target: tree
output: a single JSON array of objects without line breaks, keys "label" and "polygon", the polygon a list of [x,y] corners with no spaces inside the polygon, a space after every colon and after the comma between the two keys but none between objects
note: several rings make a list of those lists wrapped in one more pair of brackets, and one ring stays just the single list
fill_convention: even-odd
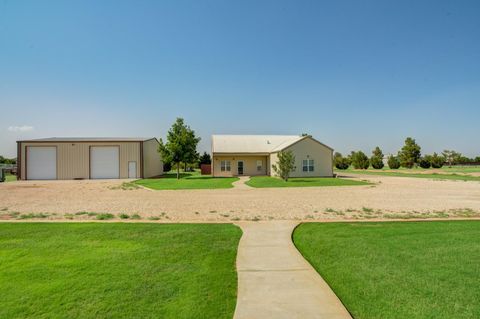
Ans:
[{"label": "tree", "polygon": [[399,169],[400,167],[400,163],[399,159],[395,156],[391,155],[388,159],[388,165],[390,169]]},{"label": "tree", "polygon": [[458,163],[462,155],[459,153],[453,150],[444,150],[442,153],[442,154],[445,159],[445,160],[449,167]]},{"label": "tree", "polygon": [[294,156],[292,151],[282,151],[278,153],[278,159],[277,164],[272,165],[273,170],[285,181],[288,181],[291,172],[294,168],[295,160],[295,156]]},{"label": "tree", "polygon": [[358,152],[352,152],[350,158],[351,156],[351,162],[355,169],[368,169],[369,165],[370,167],[370,162],[367,156],[361,151],[356,151]]},{"label": "tree", "polygon": [[431,165],[434,168],[442,168],[445,162],[445,158],[443,156],[439,156],[437,153],[433,153],[433,154],[430,159]]},{"label": "tree", "polygon": [[429,155],[425,155],[425,156],[420,158],[419,162],[419,166],[422,168],[427,169],[431,167],[431,156]]},{"label": "tree", "polygon": [[175,122],[167,133],[167,141],[165,144],[161,138],[160,141],[159,152],[162,154],[163,161],[176,164],[177,170],[177,179],[180,179],[180,162],[189,163],[195,160],[197,155],[196,148],[200,140],[200,138],[196,136],[194,131],[189,126],[185,124],[183,118],[177,118]]},{"label": "tree", "polygon": [[480,156],[477,156],[477,158],[476,156],[474,160],[476,163],[480,163]]},{"label": "tree", "polygon": [[209,153],[205,152],[199,157],[199,163],[200,165],[205,164],[211,164],[211,157]]},{"label": "tree", "polygon": [[334,155],[334,159],[333,159],[335,167],[338,169],[344,170],[348,169],[348,168],[350,165],[351,164],[349,158],[345,157],[343,157],[341,153],[337,152]]},{"label": "tree", "polygon": [[384,155],[380,148],[378,146],[373,150],[372,155],[372,156],[370,159],[370,163],[374,169],[382,169],[384,166],[383,159]]},{"label": "tree", "polygon": [[4,157],[0,155],[0,164],[16,164],[16,158],[11,159],[7,158]]},{"label": "tree", "polygon": [[410,137],[409,137],[405,140],[405,144],[402,148],[398,155],[400,163],[402,167],[411,168],[413,168],[415,164],[419,161],[421,154],[421,147],[417,144],[415,140]]}]

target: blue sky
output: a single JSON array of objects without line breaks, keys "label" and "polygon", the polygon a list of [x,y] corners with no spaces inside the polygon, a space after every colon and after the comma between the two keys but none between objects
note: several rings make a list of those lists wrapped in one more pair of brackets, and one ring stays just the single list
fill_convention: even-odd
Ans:
[{"label": "blue sky", "polygon": [[201,150],[210,149],[210,134],[300,134],[306,132],[342,152],[360,149],[369,153],[378,144],[386,153],[397,152],[406,136],[415,137],[427,153],[453,148],[469,156],[480,155],[480,1],[180,1],[0,1],[0,155],[15,156],[17,139],[57,136],[150,136],[163,137],[176,117],[184,117],[202,138]]}]

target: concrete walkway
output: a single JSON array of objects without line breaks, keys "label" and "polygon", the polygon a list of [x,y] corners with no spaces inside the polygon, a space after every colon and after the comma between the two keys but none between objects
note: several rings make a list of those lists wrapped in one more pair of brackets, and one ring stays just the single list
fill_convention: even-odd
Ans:
[{"label": "concrete walkway", "polygon": [[271,318],[301,318],[305,319],[312,318],[346,319],[351,317],[343,305],[330,288],[306,260],[301,255],[292,243],[291,234],[297,224],[295,221],[271,221],[267,222],[242,222],[236,223],[243,229],[243,235],[240,242],[237,256],[238,286],[238,293],[237,304],[234,318],[238,319]]},{"label": "concrete walkway", "polygon": [[234,189],[253,189],[253,188],[245,184],[247,182],[250,180],[250,176],[238,176],[239,178],[239,180],[232,183]]}]

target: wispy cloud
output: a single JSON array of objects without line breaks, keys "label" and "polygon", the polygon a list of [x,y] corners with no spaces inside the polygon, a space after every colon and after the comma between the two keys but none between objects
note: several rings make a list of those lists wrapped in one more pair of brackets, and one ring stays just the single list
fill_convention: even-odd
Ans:
[{"label": "wispy cloud", "polygon": [[8,131],[15,132],[27,132],[35,130],[33,126],[24,125],[22,126],[10,126],[8,127]]}]

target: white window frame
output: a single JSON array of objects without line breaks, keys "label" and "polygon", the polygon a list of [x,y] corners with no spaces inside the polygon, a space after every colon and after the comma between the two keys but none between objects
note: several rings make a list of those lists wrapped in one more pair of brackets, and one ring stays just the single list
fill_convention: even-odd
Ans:
[{"label": "white window frame", "polygon": [[221,165],[221,172],[230,172],[231,170],[231,161],[229,160],[221,160],[220,167]]},{"label": "white window frame", "polygon": [[314,172],[314,160],[312,159],[304,159],[302,162],[302,171],[305,172]]},{"label": "white window frame", "polygon": [[256,162],[257,172],[261,172],[263,169],[263,161],[261,160],[257,160]]}]

